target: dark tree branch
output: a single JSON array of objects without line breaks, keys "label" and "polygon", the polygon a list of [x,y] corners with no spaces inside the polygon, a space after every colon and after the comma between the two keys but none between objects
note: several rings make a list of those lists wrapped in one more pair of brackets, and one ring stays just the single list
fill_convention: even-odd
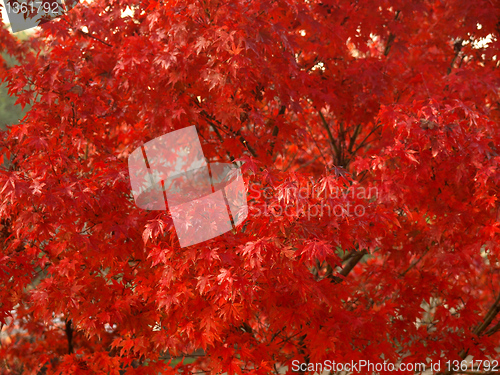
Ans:
[{"label": "dark tree branch", "polygon": [[493,321],[500,311],[500,293],[499,295],[492,306],[491,307],[485,317],[482,323],[480,324],[474,329],[474,333],[479,336],[481,336],[486,329],[491,323]]},{"label": "dark tree branch", "polygon": [[[341,283],[345,279],[360,260],[368,253],[366,249],[361,251],[351,253],[347,256],[343,258],[347,260],[347,263],[342,269],[339,273],[342,277],[337,276],[332,274],[332,269],[330,265],[327,265],[328,269],[326,278],[327,277],[331,278],[331,282],[337,284]],[[310,358],[306,351],[307,349],[305,342],[307,335],[306,333],[300,337],[298,345],[300,354],[304,355],[304,362],[308,364],[310,360]],[[306,372],[298,372],[303,374]]]},{"label": "dark tree branch", "polygon": [[[310,360],[310,356],[306,353],[307,348],[305,344],[305,339],[307,338],[307,334],[303,334],[299,339],[299,344],[298,342],[299,348],[299,353],[304,356],[304,362],[307,364],[309,364]],[[300,371],[297,373],[304,374],[307,372],[305,371]]]},{"label": "dark tree branch", "polygon": [[[492,322],[499,313],[500,311],[500,294],[499,294],[492,306],[491,306],[482,322],[476,326],[473,332],[475,335],[480,336],[484,333],[486,329]],[[459,354],[459,356],[463,361],[467,357],[469,350],[462,349]],[[437,375],[451,375],[455,373],[454,371],[446,371]],[[492,327],[490,331],[494,330],[498,324]]]},{"label": "dark tree branch", "polygon": [[67,339],[68,345],[68,354],[72,354],[74,352],[73,341],[73,335],[74,331],[72,327],[72,320],[67,320],[65,326],[65,331]]},{"label": "dark tree branch", "polygon": [[[392,32],[389,34],[388,41],[384,50],[384,56],[386,56],[388,55],[390,51],[392,46],[395,39],[395,34],[393,34]],[[399,9],[395,14],[395,21],[397,21],[399,17],[400,13]]]},{"label": "dark tree branch", "polygon": [[500,322],[498,322],[498,323],[486,332],[486,335],[490,336],[499,331],[500,329]]},{"label": "dark tree branch", "polygon": [[389,53],[395,38],[395,35],[392,33],[390,33],[388,39],[388,41],[384,50],[384,56],[387,56]]},{"label": "dark tree branch", "polygon": [[346,277],[347,277],[352,270],[366,254],[368,254],[367,250],[362,250],[360,251],[355,253],[339,273],[341,275],[345,278]]},{"label": "dark tree branch", "polygon": [[447,71],[448,76],[451,72],[453,68],[453,66],[461,51],[463,46],[463,41],[462,39],[458,39],[454,44],[455,55],[454,56]]},{"label": "dark tree branch", "polygon": [[410,265],[404,272],[399,275],[402,277],[403,277],[412,269],[419,264],[422,259],[426,256],[430,249],[429,247],[428,247],[422,256],[417,260]]},{"label": "dark tree branch", "polygon": [[[113,47],[112,45],[94,36],[89,33],[85,32],[82,30],[79,29],[75,31],[80,34],[93,39],[109,47]],[[75,30],[75,28],[69,23],[67,19],[63,17],[64,18],[61,18],[69,27],[71,30]]]},{"label": "dark tree branch", "polygon": [[353,147],[359,133],[360,127],[361,129],[361,124],[358,124],[355,129],[352,136],[350,138],[348,149],[348,153],[351,154],[352,152]]},{"label": "dark tree branch", "polygon": [[[275,125],[272,132],[272,140],[270,149],[269,154],[272,156],[274,149],[277,136],[279,132],[279,127],[276,125]],[[278,116],[283,116],[286,110],[286,106],[281,106]]]},{"label": "dark tree branch", "polygon": [[[200,112],[214,129],[214,131],[216,127],[219,130],[221,130],[220,126],[221,127],[228,131],[234,136],[238,136],[240,141],[255,158],[259,157],[253,148],[246,140],[241,134],[241,131],[239,130],[235,132],[227,127],[223,125],[206,111],[202,109]],[[222,141],[222,138],[219,133],[218,135]],[[219,124],[217,125],[214,124]]]},{"label": "dark tree branch", "polygon": [[323,125],[325,128],[327,132],[329,140],[330,140],[330,144],[332,148],[334,159],[337,159],[337,163],[340,163],[340,152],[329,126],[325,118],[320,110],[318,112],[322,121]]},{"label": "dark tree branch", "polygon": [[373,133],[381,127],[381,125],[378,125],[374,127],[370,132],[356,148],[353,153],[354,154],[356,154],[358,150],[365,146],[368,139]]},{"label": "dark tree branch", "polygon": [[325,277],[331,278],[331,282],[337,284],[342,282],[349,274],[352,270],[361,260],[369,252],[366,250],[362,250],[360,251],[354,251],[345,256],[342,260],[347,262],[338,274],[341,276],[339,276],[334,274],[333,268],[328,264],[327,267],[327,271]]},{"label": "dark tree branch", "polygon": [[85,36],[93,39],[109,47],[113,47],[112,45],[94,36],[89,33],[85,32],[81,30],[77,30],[79,33]]}]

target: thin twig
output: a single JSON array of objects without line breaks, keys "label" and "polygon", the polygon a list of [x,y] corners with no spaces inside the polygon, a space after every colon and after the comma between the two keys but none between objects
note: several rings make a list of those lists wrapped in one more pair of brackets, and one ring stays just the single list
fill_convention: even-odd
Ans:
[{"label": "thin twig", "polygon": [[320,110],[318,112],[321,118],[323,125],[327,131],[331,146],[332,146],[334,153],[334,158],[336,158],[339,162],[339,157],[340,153],[336,143],[330,129],[328,124],[325,118]]},{"label": "thin twig", "polygon": [[430,248],[428,247],[427,249],[421,257],[416,261],[411,264],[404,272],[399,275],[402,277],[403,277],[412,269],[417,265],[419,264],[421,260],[425,257],[428,252],[429,252]]},{"label": "thin twig", "polygon": [[[272,137],[271,145],[269,153],[272,156],[274,149],[277,136],[279,132],[279,127],[276,125],[275,125],[272,132]],[[280,107],[280,112],[279,110],[278,116],[283,116],[286,110],[286,105],[285,107],[284,105]]]},{"label": "thin twig", "polygon": [[[393,34],[392,32],[389,34],[388,41],[384,50],[384,56],[386,56],[388,55],[390,51],[392,46],[395,39],[395,34]],[[395,14],[395,21],[397,21],[399,17],[400,13],[399,9]]]},{"label": "thin twig", "polygon": [[94,36],[89,33],[85,32],[81,30],[76,30],[81,34],[82,34],[87,37],[89,37],[109,47],[113,47],[112,45]]}]

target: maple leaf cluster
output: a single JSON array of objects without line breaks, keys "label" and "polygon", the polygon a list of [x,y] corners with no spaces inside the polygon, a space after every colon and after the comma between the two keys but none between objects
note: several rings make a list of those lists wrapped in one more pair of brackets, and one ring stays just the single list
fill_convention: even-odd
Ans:
[{"label": "maple leaf cluster", "polygon": [[[497,1],[345,0],[217,0],[189,1],[94,0],[42,25],[34,38],[21,43],[4,28],[0,30],[0,50],[15,57],[19,65],[0,69],[0,77],[20,105],[32,105],[26,116],[1,134],[0,207],[0,374],[152,374],[199,373],[258,374],[290,371],[293,359],[303,363],[367,361],[412,362],[495,358],[500,336],[500,239],[500,96],[500,6]],[[144,211],[134,204],[127,167],[128,155],[148,140],[195,124],[206,156],[212,162],[241,163],[248,190],[249,218],[234,231],[197,245],[180,248],[169,211]]]}]

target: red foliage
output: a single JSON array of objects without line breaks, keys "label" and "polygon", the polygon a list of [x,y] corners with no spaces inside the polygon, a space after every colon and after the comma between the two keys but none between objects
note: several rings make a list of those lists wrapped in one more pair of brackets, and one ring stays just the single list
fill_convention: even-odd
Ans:
[{"label": "red foliage", "polygon": [[[42,373],[173,374],[179,371],[239,374],[267,374],[297,361],[315,363],[330,360],[343,363],[359,360],[420,362],[494,356],[499,343],[500,167],[499,89],[500,7],[496,1],[436,0],[346,1],[342,0],[166,1],[94,1],[42,26],[39,37],[22,45],[4,30],[0,30],[0,48],[16,56],[22,64],[0,73],[21,104],[33,104],[26,118],[2,134],[0,149],[7,161],[0,173],[0,215],[2,219],[0,265],[1,374]],[[162,134],[196,124],[206,156],[212,161],[241,160],[248,189],[249,217],[236,231],[181,250],[168,212],[144,211],[134,205],[127,169],[127,156],[140,145]]]}]

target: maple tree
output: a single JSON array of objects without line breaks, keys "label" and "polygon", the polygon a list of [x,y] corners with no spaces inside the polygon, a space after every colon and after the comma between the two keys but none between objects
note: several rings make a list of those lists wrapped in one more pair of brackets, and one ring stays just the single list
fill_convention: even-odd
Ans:
[{"label": "maple tree", "polygon": [[[20,106],[15,106],[16,98],[13,96],[9,96],[7,91],[6,84],[0,85],[0,126],[2,129],[5,125],[14,123],[23,117],[28,108],[25,108],[23,112]],[[6,54],[2,56],[7,67],[17,64]],[[19,33],[15,35],[17,38],[22,40],[26,39],[26,33]]]},{"label": "maple tree", "polygon": [[[56,373],[158,374],[191,373],[266,374],[291,368],[292,359],[311,364],[333,359],[340,364],[359,360],[416,362],[495,358],[500,336],[499,245],[500,191],[499,62],[500,5],[497,1],[433,0],[327,0],[181,1],[95,0],[41,26],[38,36],[21,43],[4,28],[0,32],[0,49],[17,59],[19,65],[1,70],[0,76],[21,105],[33,105],[22,122],[3,132],[0,145],[4,163],[0,175],[1,254],[0,269],[1,374]],[[195,123],[209,161],[241,162],[248,190],[249,217],[236,231],[181,250],[168,211],[141,211],[132,200],[126,157],[146,141]]]}]

